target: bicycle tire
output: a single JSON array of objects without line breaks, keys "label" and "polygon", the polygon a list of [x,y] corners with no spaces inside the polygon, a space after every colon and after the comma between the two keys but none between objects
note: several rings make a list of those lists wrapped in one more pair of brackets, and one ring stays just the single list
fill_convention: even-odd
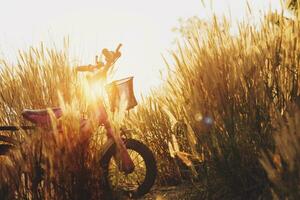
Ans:
[{"label": "bicycle tire", "polygon": [[[157,173],[157,171],[156,162],[153,154],[149,148],[145,145],[139,141],[134,139],[128,139],[124,141],[127,148],[127,149],[132,150],[139,154],[142,158],[145,164],[146,168],[146,173],[145,177],[143,181],[138,187],[137,189],[132,191],[131,189],[130,191],[122,190],[129,196],[135,198],[140,197],[144,195],[149,192],[153,185],[154,185]],[[109,164],[116,152],[116,146],[114,143],[108,150],[103,157],[101,161],[101,165],[103,170],[103,185],[107,193],[111,193],[111,195],[114,191],[114,188],[111,186],[109,178]]]}]

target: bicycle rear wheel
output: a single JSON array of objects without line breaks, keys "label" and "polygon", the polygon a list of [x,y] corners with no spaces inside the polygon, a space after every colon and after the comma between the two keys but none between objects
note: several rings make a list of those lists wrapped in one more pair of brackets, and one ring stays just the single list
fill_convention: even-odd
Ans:
[{"label": "bicycle rear wheel", "polygon": [[10,150],[14,148],[14,146],[10,144],[0,144],[0,157],[2,155],[6,155]]}]

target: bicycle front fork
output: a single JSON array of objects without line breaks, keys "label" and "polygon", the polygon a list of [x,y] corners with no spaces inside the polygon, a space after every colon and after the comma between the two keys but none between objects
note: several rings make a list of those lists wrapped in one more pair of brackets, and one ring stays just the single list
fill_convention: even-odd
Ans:
[{"label": "bicycle front fork", "polygon": [[112,138],[116,144],[117,150],[116,154],[119,155],[119,159],[117,157],[116,160],[121,160],[120,161],[118,166],[120,170],[127,174],[133,172],[135,167],[133,162],[127,150],[125,142],[126,140],[126,138],[122,138],[119,134],[116,134],[112,127],[111,127],[109,123],[105,123],[105,126],[107,133],[108,138]]}]

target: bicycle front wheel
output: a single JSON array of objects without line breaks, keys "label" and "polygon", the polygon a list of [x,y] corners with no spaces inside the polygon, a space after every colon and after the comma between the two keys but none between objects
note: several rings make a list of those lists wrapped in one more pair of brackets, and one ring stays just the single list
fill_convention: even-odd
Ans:
[{"label": "bicycle front wheel", "polygon": [[126,147],[131,158],[134,163],[135,167],[134,171],[130,174],[126,174],[120,171],[114,157],[116,153],[116,145],[112,145],[111,147],[103,157],[102,161],[102,165],[104,178],[104,185],[105,189],[110,191],[110,193],[117,192],[125,193],[132,197],[139,197],[149,192],[154,183],[156,178],[157,172],[156,162],[152,152],[147,146],[140,142],[136,140],[132,139],[127,139],[125,142]]}]

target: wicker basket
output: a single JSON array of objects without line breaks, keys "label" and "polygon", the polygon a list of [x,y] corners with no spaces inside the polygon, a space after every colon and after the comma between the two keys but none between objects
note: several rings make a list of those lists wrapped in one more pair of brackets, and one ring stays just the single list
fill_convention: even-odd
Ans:
[{"label": "wicker basket", "polygon": [[114,81],[106,86],[106,91],[108,94],[110,106],[111,111],[114,112],[124,106],[126,110],[127,110],[131,109],[137,105],[137,103],[136,99],[134,95],[133,86],[133,77],[129,77],[127,78],[126,78]]}]

